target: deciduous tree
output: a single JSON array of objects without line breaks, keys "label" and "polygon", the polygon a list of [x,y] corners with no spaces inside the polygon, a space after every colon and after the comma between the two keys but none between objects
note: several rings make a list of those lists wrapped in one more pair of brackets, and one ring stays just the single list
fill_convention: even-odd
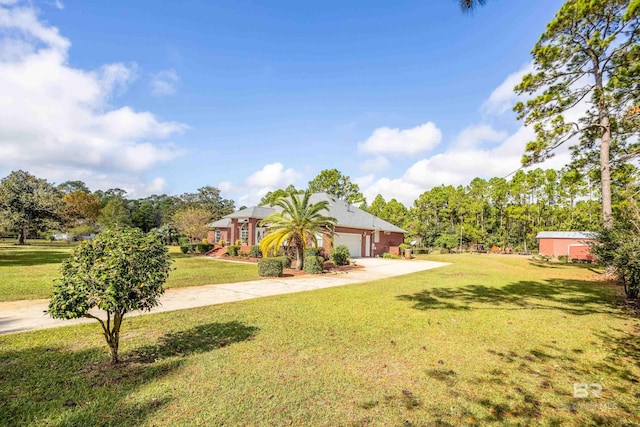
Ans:
[{"label": "deciduous tree", "polygon": [[210,212],[204,209],[189,207],[177,212],[173,217],[173,222],[177,230],[189,238],[190,243],[193,244],[206,237],[208,229],[208,225],[211,220]]},{"label": "deciduous tree", "polygon": [[26,236],[29,230],[42,230],[55,224],[60,220],[60,208],[61,202],[60,195],[54,187],[44,179],[40,179],[24,171],[20,170],[13,172],[0,181],[0,215],[3,219],[5,226],[18,234],[18,244],[25,244]]},{"label": "deciduous tree", "polygon": [[364,197],[360,191],[359,186],[351,181],[349,176],[344,175],[336,169],[325,169],[318,174],[313,180],[309,181],[308,186],[309,191],[313,193],[320,192],[324,192],[353,204],[364,202]]},{"label": "deciduous tree", "polygon": [[[111,364],[119,362],[118,350],[121,326],[125,314],[134,310],[149,310],[158,305],[158,298],[163,292],[163,287],[171,268],[171,260],[166,247],[155,234],[145,234],[138,229],[128,228],[112,228],[101,233],[92,240],[84,241],[62,265],[62,277],[55,282],[53,295],[49,303],[48,312],[54,318],[69,319],[86,317],[98,320],[102,327],[104,336],[111,352]],[[90,313],[93,307],[105,311],[106,318]]]}]

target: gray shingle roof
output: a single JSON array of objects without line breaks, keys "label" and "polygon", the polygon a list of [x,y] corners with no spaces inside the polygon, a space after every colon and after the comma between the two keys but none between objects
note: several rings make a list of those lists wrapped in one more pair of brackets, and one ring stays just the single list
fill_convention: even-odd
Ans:
[{"label": "gray shingle roof", "polygon": [[225,216],[225,218],[251,218],[264,219],[270,214],[274,212],[274,208],[263,206],[253,206],[238,211]]},{"label": "gray shingle roof", "polygon": [[564,231],[566,232],[554,231],[547,231],[543,232],[539,232],[536,237],[537,239],[544,238],[572,239],[592,239],[596,238],[595,233],[591,232],[570,232]]},{"label": "gray shingle roof", "polygon": [[231,218],[225,217],[224,217],[220,219],[216,221],[215,221],[208,226],[211,228],[229,228],[231,225]]},{"label": "gray shingle roof", "polygon": [[329,201],[329,211],[328,215],[337,219],[337,225],[344,227],[372,230],[406,233],[403,229],[362,210],[357,207],[335,197],[325,193],[315,193],[310,198],[310,202],[315,203],[322,201]]},{"label": "gray shingle roof", "polygon": [[[336,218],[338,226],[369,230],[378,230],[382,231],[406,233],[403,229],[362,210],[357,207],[335,197],[325,193],[315,193],[310,198],[310,203],[316,203],[320,201],[325,201],[329,202],[329,212],[322,214]],[[211,224],[211,228],[228,228],[231,224],[231,218],[254,218],[263,219],[280,208],[276,208],[265,206],[254,206],[230,214]],[[229,222],[221,222],[225,220]]]}]

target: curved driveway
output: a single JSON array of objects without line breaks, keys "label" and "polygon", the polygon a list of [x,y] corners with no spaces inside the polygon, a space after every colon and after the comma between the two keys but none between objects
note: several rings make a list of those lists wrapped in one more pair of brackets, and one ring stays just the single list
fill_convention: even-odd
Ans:
[{"label": "curved driveway", "polygon": [[[422,271],[444,266],[449,264],[437,262],[413,260],[409,261],[378,258],[363,258],[355,260],[365,268],[342,273],[331,273],[319,275],[307,275],[289,278],[265,279],[254,281],[167,289],[160,300],[161,305],[152,309],[151,313],[170,311],[224,303],[274,295],[307,291],[370,281]],[[55,327],[95,321],[91,319],[60,320],[51,318],[44,313],[48,305],[48,300],[24,300],[0,303],[0,334]],[[146,314],[149,312],[131,312],[127,316]]]}]

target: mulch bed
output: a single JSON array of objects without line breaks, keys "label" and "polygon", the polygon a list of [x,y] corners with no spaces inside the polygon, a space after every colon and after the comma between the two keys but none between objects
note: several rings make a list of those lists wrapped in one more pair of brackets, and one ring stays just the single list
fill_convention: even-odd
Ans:
[{"label": "mulch bed", "polygon": [[[364,267],[360,265],[349,264],[344,266],[336,266],[327,270],[323,270],[323,274],[338,273],[343,273],[355,270],[363,269]],[[250,263],[257,264],[260,258],[242,257],[236,257],[226,256],[218,258],[219,259],[233,261]],[[283,277],[292,277],[305,275],[309,274],[302,270],[297,270],[294,268],[284,269]],[[295,267],[295,261],[294,259],[292,267]]]}]

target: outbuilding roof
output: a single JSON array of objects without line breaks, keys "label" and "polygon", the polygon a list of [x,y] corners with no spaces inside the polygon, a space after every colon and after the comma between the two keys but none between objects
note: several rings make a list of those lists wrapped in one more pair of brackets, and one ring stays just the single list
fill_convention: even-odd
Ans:
[{"label": "outbuilding roof", "polygon": [[595,239],[597,235],[593,232],[589,232],[559,231],[546,231],[544,232],[539,232],[536,237],[538,239],[545,238],[568,239]]}]

